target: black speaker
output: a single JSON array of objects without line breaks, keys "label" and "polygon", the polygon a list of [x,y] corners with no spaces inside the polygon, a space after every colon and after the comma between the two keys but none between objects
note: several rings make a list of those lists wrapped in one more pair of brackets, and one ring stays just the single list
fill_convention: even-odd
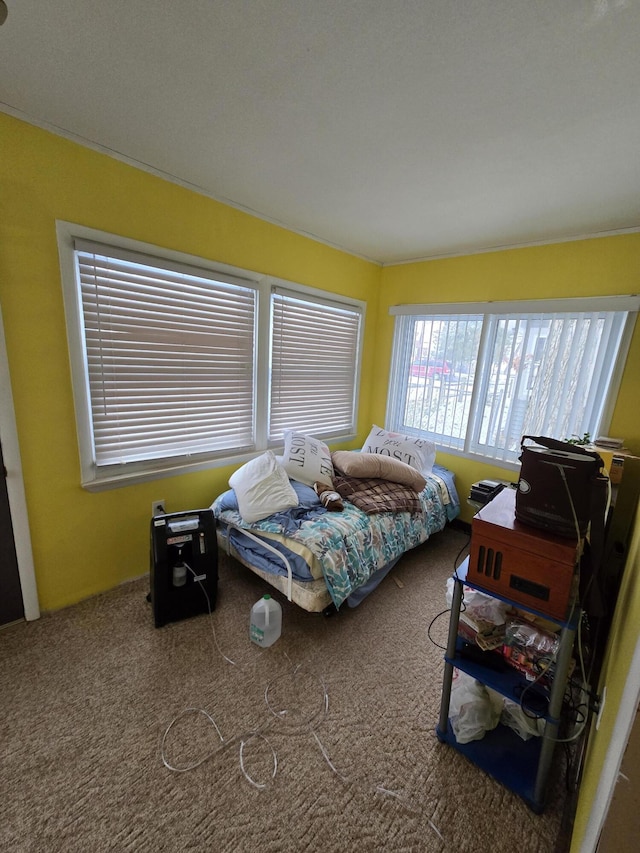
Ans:
[{"label": "black speaker", "polygon": [[218,574],[217,548],[215,519],[211,509],[160,515],[151,518],[150,570],[150,595],[156,628],[168,623],[211,611],[215,608]]},{"label": "black speaker", "polygon": [[[515,515],[518,521],[543,529],[552,534],[577,540],[584,536],[592,519],[593,497],[595,491],[600,492],[603,516],[607,483],[607,478],[602,475],[603,462],[598,453],[548,437],[523,436],[521,440],[521,469],[516,496]],[[525,445],[526,441],[536,441],[536,446]]]}]

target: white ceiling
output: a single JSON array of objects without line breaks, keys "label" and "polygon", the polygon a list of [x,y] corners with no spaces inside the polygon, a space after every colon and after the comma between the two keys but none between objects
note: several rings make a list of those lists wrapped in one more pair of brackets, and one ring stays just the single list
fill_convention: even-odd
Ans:
[{"label": "white ceiling", "polygon": [[178,0],[6,0],[9,16],[0,30],[0,102],[8,113],[102,149],[245,210],[361,256],[385,263],[640,228],[640,0]]}]

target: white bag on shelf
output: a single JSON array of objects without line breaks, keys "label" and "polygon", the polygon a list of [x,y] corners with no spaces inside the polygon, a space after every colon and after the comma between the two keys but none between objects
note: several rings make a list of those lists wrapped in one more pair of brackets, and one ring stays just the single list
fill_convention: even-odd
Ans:
[{"label": "white bag on shelf", "polygon": [[543,736],[545,723],[544,718],[535,718],[528,715],[519,704],[505,697],[503,700],[503,707],[501,715],[500,722],[510,728],[524,740],[528,740],[533,736]]},{"label": "white bag on shelf", "polygon": [[494,701],[486,687],[464,672],[454,669],[454,673],[449,708],[449,717],[452,729],[458,742],[462,744],[475,740],[482,739],[487,731],[494,729],[498,725],[502,708],[501,703]]},{"label": "white bag on shelf", "polygon": [[[508,604],[488,594],[464,585],[463,590],[463,598],[464,606],[460,616],[469,616],[476,622],[483,622],[495,625],[504,625],[506,620],[506,614],[511,608]],[[447,581],[446,596],[447,606],[451,608],[453,597],[454,578],[450,577]]]}]

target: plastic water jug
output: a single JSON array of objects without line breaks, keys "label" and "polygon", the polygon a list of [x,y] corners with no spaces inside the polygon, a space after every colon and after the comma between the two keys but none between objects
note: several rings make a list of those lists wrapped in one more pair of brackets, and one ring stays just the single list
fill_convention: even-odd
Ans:
[{"label": "plastic water jug", "polygon": [[282,609],[280,603],[272,598],[269,594],[266,594],[252,606],[250,617],[250,640],[263,647],[270,647],[280,637],[282,622]]}]

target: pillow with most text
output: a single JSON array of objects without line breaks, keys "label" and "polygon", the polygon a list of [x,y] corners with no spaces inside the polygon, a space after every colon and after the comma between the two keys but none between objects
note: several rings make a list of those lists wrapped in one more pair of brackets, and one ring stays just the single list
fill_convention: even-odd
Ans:
[{"label": "pillow with most text", "polygon": [[435,461],[436,449],[434,443],[428,440],[389,431],[374,425],[362,448],[363,453],[375,453],[388,456],[404,462],[425,475],[431,472]]},{"label": "pillow with most text", "polygon": [[284,435],[285,441],[282,463],[289,477],[311,486],[318,481],[329,486],[333,486],[333,467],[330,450],[325,443],[313,437],[289,429]]}]

